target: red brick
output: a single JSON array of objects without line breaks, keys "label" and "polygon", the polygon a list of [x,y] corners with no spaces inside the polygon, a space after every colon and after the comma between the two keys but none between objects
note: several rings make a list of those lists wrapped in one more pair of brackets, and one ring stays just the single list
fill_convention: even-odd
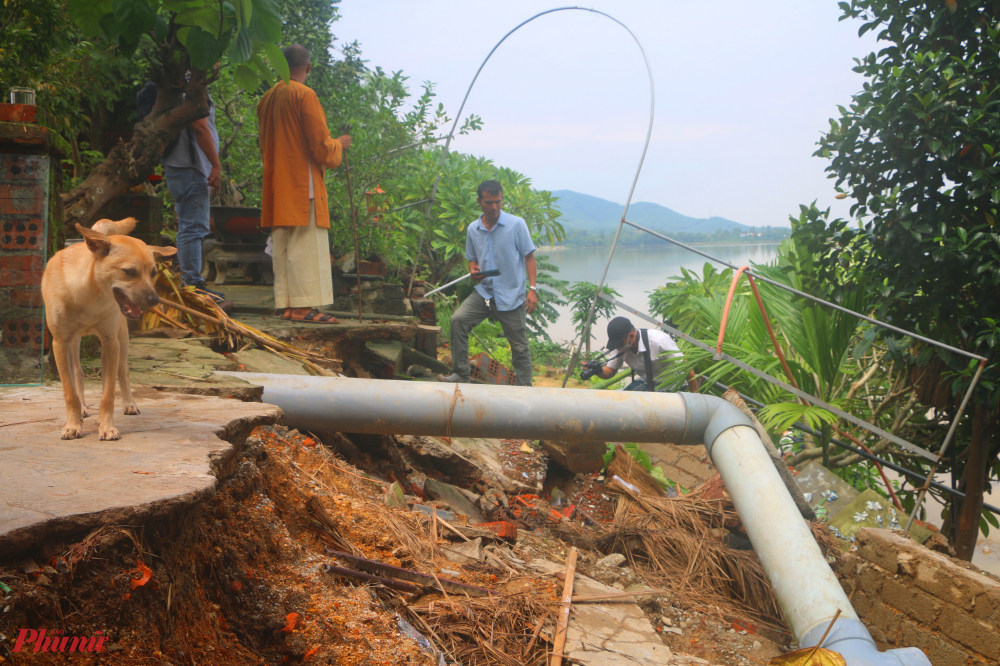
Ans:
[{"label": "red brick", "polygon": [[972,603],[974,607],[972,615],[976,618],[988,623],[995,627],[1000,628],[1000,595],[1000,585],[995,589],[988,589],[983,593],[973,598]]},{"label": "red brick", "polygon": [[36,286],[41,284],[41,280],[43,271],[28,271],[8,270],[4,269],[0,271],[0,287]]},{"label": "red brick", "polygon": [[[996,609],[1000,608],[1000,585],[975,571],[970,571],[946,556],[929,550],[911,540],[886,530],[864,529],[856,534],[859,547],[859,555],[872,561],[892,560],[890,572],[911,578],[916,586],[930,595],[954,605],[981,619],[990,619],[995,627],[997,620]],[[980,610],[976,608],[981,604],[985,607]]]},{"label": "red brick", "polygon": [[883,569],[893,574],[897,573],[897,548],[893,545],[887,544],[870,530],[862,529],[856,534],[857,554],[863,559],[878,565]]},{"label": "red brick", "polygon": [[42,178],[44,165],[48,158],[46,156],[10,154],[4,156],[0,164],[0,181],[11,181],[38,180]]},{"label": "red brick", "polygon": [[33,105],[18,104],[0,103],[0,121],[5,122],[11,122],[34,123],[36,119],[37,106]]},{"label": "red brick", "polygon": [[15,255],[0,256],[0,270],[37,271],[44,270],[45,263],[41,254],[17,254]]},{"label": "red brick", "polygon": [[883,581],[880,597],[893,607],[919,622],[928,625],[933,626],[944,608],[945,603],[915,588],[903,578],[897,579],[888,578]]},{"label": "red brick", "polygon": [[[867,595],[859,590],[857,590],[851,600],[852,606],[860,618],[864,618],[870,615],[873,605],[872,599]],[[850,593],[850,589],[846,592]]]},{"label": "red brick", "polygon": [[[12,220],[8,219],[0,222],[0,249],[31,250],[39,250],[43,248],[44,230],[40,220],[35,219],[25,220]],[[0,200],[0,207],[4,202]]]},{"label": "red brick", "polygon": [[45,342],[45,335],[44,326],[40,318],[36,318],[28,320],[16,320],[4,322],[3,335],[3,347],[25,348],[41,350]]},{"label": "red brick", "polygon": [[21,287],[10,290],[11,304],[16,307],[37,308],[43,306],[43,302],[41,290],[36,288]]},{"label": "red brick", "polygon": [[953,605],[947,604],[938,621],[938,625],[943,633],[953,640],[994,661],[1000,660],[1000,639],[993,627],[977,620]]},{"label": "red brick", "polygon": [[878,598],[872,599],[872,609],[864,619],[865,623],[877,626],[885,632],[887,642],[898,644],[900,627],[901,623],[905,619],[902,614]]},{"label": "red brick", "polygon": [[864,564],[858,569],[856,581],[860,590],[873,597],[879,595],[887,579],[891,580],[891,575],[876,565],[870,564]]},{"label": "red brick", "polygon": [[901,624],[898,641],[892,645],[896,647],[916,647],[922,650],[930,659],[933,666],[964,666],[975,662],[985,663],[982,657],[977,653],[953,642],[946,637],[922,624],[905,619]]},{"label": "red brick", "polygon": [[[0,215],[36,215],[40,213],[42,209],[42,197],[40,196],[34,198],[24,197],[4,197],[0,192]],[[9,186],[0,185],[0,188]]]}]

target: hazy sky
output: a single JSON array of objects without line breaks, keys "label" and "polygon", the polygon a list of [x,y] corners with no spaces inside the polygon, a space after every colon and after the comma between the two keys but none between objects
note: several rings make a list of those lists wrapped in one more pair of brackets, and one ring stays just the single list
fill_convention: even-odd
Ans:
[{"label": "hazy sky", "polygon": [[[737,1],[620,1],[591,4],[628,25],[647,51],[656,89],[656,108],[651,141],[633,200],[656,202],[692,217],[720,216],[751,225],[787,226],[787,217],[812,200],[846,217],[849,203],[834,200],[833,182],[823,173],[828,161],[811,156],[820,133],[863,85],[851,61],[876,49],[871,32],[858,39],[859,22],[840,22],[836,0],[779,0],[766,4]],[[563,11],[536,19],[513,34],[490,59],[473,90],[462,116],[474,113],[484,118],[484,130],[455,140],[451,149],[484,156],[527,175],[539,189],[570,189],[624,204],[641,153],[649,116],[649,83],[640,51],[624,28],[592,12]],[[339,43],[359,40],[364,58],[388,71],[403,70],[416,93],[422,80],[434,81],[439,100],[453,117],[481,60],[506,32],[535,13],[561,5],[555,2],[455,0],[341,0],[341,18],[333,27]]]}]

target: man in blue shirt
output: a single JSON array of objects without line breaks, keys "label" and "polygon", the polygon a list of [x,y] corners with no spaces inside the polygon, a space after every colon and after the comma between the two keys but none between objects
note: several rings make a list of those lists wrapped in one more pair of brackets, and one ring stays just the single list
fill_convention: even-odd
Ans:
[{"label": "man in blue shirt", "polygon": [[[468,340],[470,331],[492,314],[500,323],[511,348],[517,386],[531,386],[532,378],[531,355],[527,337],[526,317],[537,305],[535,248],[525,220],[502,211],[503,196],[500,182],[488,180],[480,184],[477,190],[477,200],[484,214],[468,227],[466,255],[470,272],[478,284],[470,295],[455,312],[450,320],[453,374],[437,377],[442,382],[470,383]],[[495,269],[500,271],[500,276],[485,278],[477,277],[478,273]],[[526,290],[525,275],[527,271],[528,285]]]}]

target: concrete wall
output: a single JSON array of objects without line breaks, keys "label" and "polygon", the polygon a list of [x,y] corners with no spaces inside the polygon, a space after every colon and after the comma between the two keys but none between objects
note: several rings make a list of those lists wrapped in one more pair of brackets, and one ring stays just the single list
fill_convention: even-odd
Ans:
[{"label": "concrete wall", "polygon": [[894,647],[920,647],[935,666],[965,666],[1000,663],[1000,584],[966,564],[927,549],[897,531],[864,529],[856,535],[857,552],[848,553],[846,561],[835,566],[837,574],[855,609],[882,650]]}]

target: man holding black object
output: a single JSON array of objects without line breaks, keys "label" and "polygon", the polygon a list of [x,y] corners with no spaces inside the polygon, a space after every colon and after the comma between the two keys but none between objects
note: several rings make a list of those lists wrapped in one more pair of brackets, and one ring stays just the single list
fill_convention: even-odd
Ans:
[{"label": "man holding black object", "polygon": [[[535,248],[525,220],[502,211],[503,196],[500,182],[488,180],[480,184],[477,190],[477,199],[483,215],[470,225],[467,231],[466,257],[472,277],[478,284],[450,319],[453,374],[437,377],[442,382],[469,383],[468,337],[472,329],[490,316],[499,320],[511,348],[517,386],[532,386],[531,355],[527,337],[526,316],[537,307]],[[481,272],[500,270],[499,276],[487,277]],[[529,280],[526,290],[525,272]]]},{"label": "man holding black object", "polygon": [[[672,361],[682,358],[680,350],[670,335],[658,329],[635,329],[630,320],[624,317],[616,317],[609,322],[607,331],[609,339],[606,349],[618,352],[609,360],[603,363],[597,360],[582,363],[584,367],[580,377],[586,380],[595,375],[606,380],[614,376],[624,363],[641,377],[627,386],[624,390],[631,391],[656,391],[655,381]],[[692,392],[698,392],[698,383],[693,370],[688,376],[688,386]],[[669,388],[663,388],[662,392],[669,392]]]}]

